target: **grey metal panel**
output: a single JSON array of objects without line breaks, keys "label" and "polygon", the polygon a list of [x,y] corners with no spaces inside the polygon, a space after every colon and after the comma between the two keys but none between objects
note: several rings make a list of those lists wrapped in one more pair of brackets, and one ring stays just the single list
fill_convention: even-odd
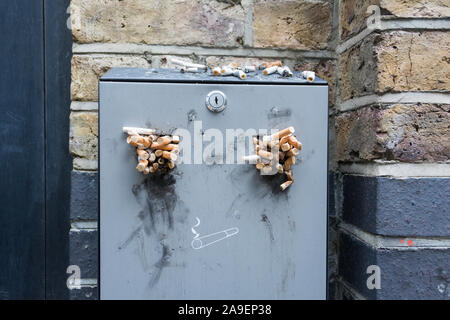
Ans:
[{"label": "grey metal panel", "polygon": [[[238,85],[112,82],[102,81],[100,85],[100,280],[101,299],[326,299],[327,126],[327,86]],[[253,165],[199,165],[179,164],[172,175],[161,178],[153,176],[146,178],[136,171],[135,151],[125,143],[125,137],[121,130],[123,126],[144,126],[165,129],[186,128],[193,132],[193,115],[203,122],[203,129],[216,128],[224,132],[228,129],[268,128],[294,126],[297,135],[304,145],[299,162],[293,170],[296,181],[285,193],[278,192],[281,177],[261,177]],[[195,250],[190,246],[194,236],[190,229],[196,224],[196,216],[202,223],[195,229],[203,235],[235,227],[239,228],[238,234],[199,250]],[[204,103],[206,95],[212,90],[222,90],[228,97],[228,107],[221,113],[215,114],[207,110]]]},{"label": "grey metal panel", "polygon": [[211,82],[227,84],[227,83],[246,84],[273,84],[296,85],[306,85],[310,86],[317,85],[327,85],[327,82],[317,76],[312,84],[302,77],[301,72],[293,71],[293,77],[283,77],[277,73],[269,75],[263,75],[261,71],[253,73],[248,73],[245,81],[241,79],[233,76],[213,76],[211,72],[191,73],[182,73],[179,71],[171,69],[137,68],[113,68],[104,75],[101,79],[103,81],[142,81],[146,82],[150,81],[154,82],[203,83],[211,83]]}]

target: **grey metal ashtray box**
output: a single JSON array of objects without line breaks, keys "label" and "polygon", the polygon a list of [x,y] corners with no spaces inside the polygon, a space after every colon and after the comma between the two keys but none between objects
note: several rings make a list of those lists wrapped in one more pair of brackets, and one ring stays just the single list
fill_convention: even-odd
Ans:
[{"label": "grey metal ashtray box", "polygon": [[[100,222],[100,293],[102,299],[326,299],[328,99],[328,84],[320,78],[309,84],[296,73],[293,78],[282,78],[278,75],[250,75],[245,81],[232,77],[215,77],[205,74],[185,74],[166,70],[114,68],[101,78],[99,86]],[[248,129],[281,129],[292,125],[304,147],[294,168],[295,182],[286,192],[279,192],[280,176],[261,176],[253,165],[238,163],[239,157],[236,145]],[[136,171],[136,151],[127,144],[122,130],[124,126],[156,128],[165,132],[181,128],[192,135],[191,163],[179,163],[173,172],[164,175],[152,174],[145,176]],[[218,113],[206,107],[207,96],[214,91],[220,91],[226,99],[226,107]],[[204,151],[219,138],[209,136],[209,132],[223,133],[223,149],[209,156]],[[208,245],[200,248],[194,245],[195,238],[208,236]],[[222,99],[213,95],[212,107],[222,107]],[[238,133],[232,140],[226,135],[233,131]],[[223,163],[215,161],[223,156]]]}]

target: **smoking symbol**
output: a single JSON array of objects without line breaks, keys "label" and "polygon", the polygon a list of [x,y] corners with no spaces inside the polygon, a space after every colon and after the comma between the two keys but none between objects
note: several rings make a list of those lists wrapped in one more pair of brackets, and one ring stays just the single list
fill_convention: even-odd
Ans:
[{"label": "smoking symbol", "polygon": [[197,224],[190,229],[194,235],[191,245],[193,249],[197,250],[201,249],[218,242],[239,233],[239,229],[236,227],[231,228],[210,234],[200,237],[200,234],[195,230],[200,224],[200,219],[196,216]]}]

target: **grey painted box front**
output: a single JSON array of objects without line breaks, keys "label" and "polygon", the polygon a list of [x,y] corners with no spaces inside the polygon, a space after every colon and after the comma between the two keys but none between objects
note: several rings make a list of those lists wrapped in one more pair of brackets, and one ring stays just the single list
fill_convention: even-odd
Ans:
[{"label": "grey painted box front", "polygon": [[[214,83],[207,80],[200,83],[153,81],[151,77],[137,81],[126,77],[111,79],[105,76],[100,83],[100,289],[101,299],[326,299],[327,173],[327,148],[328,88],[326,84],[317,85],[270,83]],[[253,164],[178,164],[173,172],[164,176],[154,175],[145,176],[136,171],[136,157],[134,148],[126,144],[122,126],[159,128],[167,132],[177,127],[191,131],[193,140],[202,138],[201,132],[194,133],[194,126],[199,126],[201,120],[202,132],[214,128],[223,132],[225,153],[234,150],[236,142],[226,140],[226,129],[265,129],[295,127],[296,135],[303,144],[303,148],[293,169],[295,183],[284,192],[279,192],[279,184],[285,180],[284,176],[261,176]],[[233,229],[231,236],[196,251],[192,245],[194,230],[202,236]],[[212,90],[221,90],[227,97],[227,107],[222,113],[213,113],[205,107],[205,98]],[[204,141],[204,148],[212,142]]]}]

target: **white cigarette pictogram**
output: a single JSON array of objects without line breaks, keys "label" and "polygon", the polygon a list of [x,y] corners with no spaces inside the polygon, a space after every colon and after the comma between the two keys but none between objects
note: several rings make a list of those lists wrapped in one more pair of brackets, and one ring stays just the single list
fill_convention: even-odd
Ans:
[{"label": "white cigarette pictogram", "polygon": [[196,216],[197,224],[190,230],[195,234],[194,238],[191,243],[192,249],[198,250],[206,247],[223,240],[239,233],[239,229],[236,227],[231,228],[210,234],[200,237],[200,234],[194,229],[200,225],[200,219]]}]

